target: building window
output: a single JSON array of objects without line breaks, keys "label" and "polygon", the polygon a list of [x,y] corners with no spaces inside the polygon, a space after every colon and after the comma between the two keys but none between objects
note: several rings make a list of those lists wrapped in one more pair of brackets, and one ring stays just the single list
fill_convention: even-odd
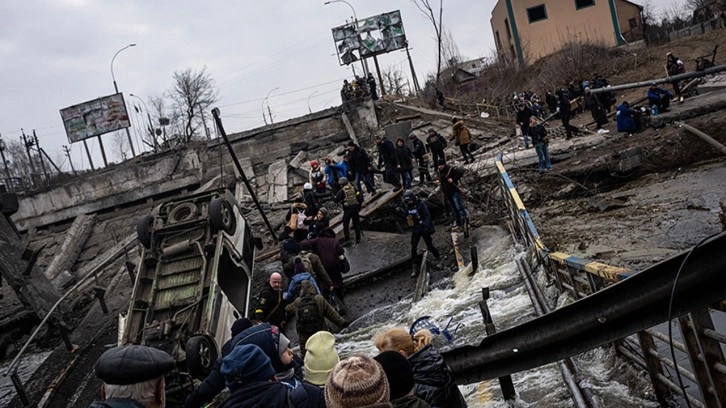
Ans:
[{"label": "building window", "polygon": [[513,38],[512,37],[509,24],[508,19],[505,19],[504,21],[506,29],[507,34],[507,38],[509,39]]},{"label": "building window", "polygon": [[630,18],[629,21],[629,26],[632,30],[632,28],[636,28],[638,24],[636,18]]},{"label": "building window", "polygon": [[539,21],[547,19],[547,14],[546,9],[544,4],[527,9],[527,13],[529,21],[529,23],[533,23]]},{"label": "building window", "polygon": [[575,0],[575,5],[577,10],[588,7],[596,5],[595,4],[595,0]]}]

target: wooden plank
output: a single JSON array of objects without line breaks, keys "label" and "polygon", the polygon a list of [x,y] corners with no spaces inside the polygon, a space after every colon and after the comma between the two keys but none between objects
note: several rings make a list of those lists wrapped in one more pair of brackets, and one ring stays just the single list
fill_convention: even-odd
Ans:
[{"label": "wooden plank", "polygon": [[61,246],[60,250],[45,271],[45,275],[53,284],[56,288],[60,288],[72,278],[71,270],[90,235],[93,229],[96,218],[95,214],[83,214],[75,218],[70,228],[66,232],[64,241]]}]

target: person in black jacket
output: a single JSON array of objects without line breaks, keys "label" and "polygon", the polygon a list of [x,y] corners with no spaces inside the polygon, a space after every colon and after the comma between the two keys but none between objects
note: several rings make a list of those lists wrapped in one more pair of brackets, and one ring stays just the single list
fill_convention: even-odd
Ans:
[{"label": "person in black jacket", "polygon": [[401,328],[392,328],[375,336],[374,343],[379,352],[390,351],[396,351],[407,357],[412,367],[414,379],[414,395],[424,400],[433,407],[460,408],[466,408],[467,404],[453,379],[451,370],[446,364],[443,358],[431,345],[432,335],[430,331],[425,329],[412,334]]},{"label": "person in black jacket", "polygon": [[403,187],[410,190],[413,177],[412,173],[413,167],[412,153],[408,146],[404,142],[403,138],[398,138],[396,141],[396,154],[398,162],[399,163],[397,169],[401,176]]},{"label": "person in black jacket", "polygon": [[227,355],[233,350],[234,346],[232,339],[243,331],[253,326],[251,322],[248,318],[240,318],[234,322],[231,328],[231,332],[232,338],[225,343],[222,347],[222,355],[218,358],[207,377],[203,381],[185,400],[184,404],[184,408],[199,408],[212,401],[218,393],[220,389],[223,389],[225,385],[225,380],[220,371],[222,364],[223,356]]},{"label": "person in black jacket", "polygon": [[258,346],[250,344],[242,344],[236,346],[223,360],[220,372],[224,375],[226,384],[230,391],[229,397],[221,404],[219,408],[253,408],[257,407],[278,408],[321,408],[325,407],[324,395],[320,389],[310,384],[301,383],[293,388],[283,383],[278,381],[270,359]]},{"label": "person in black jacket", "polygon": [[440,184],[442,192],[454,214],[457,227],[466,227],[465,233],[468,237],[468,214],[464,204],[462,192],[459,183],[464,173],[460,169],[447,165],[445,161],[441,160],[438,163]]},{"label": "person in black jacket", "polygon": [[432,163],[436,164],[440,160],[445,160],[444,150],[447,145],[446,139],[432,128],[430,128],[427,135],[426,144],[428,149],[432,155]]},{"label": "person in black jacket", "polygon": [[597,96],[592,93],[589,87],[584,88],[584,108],[589,110],[592,116],[596,123],[596,128],[601,129],[603,125],[607,123],[608,121],[605,108],[602,105],[600,101]]},{"label": "person in black jacket", "polygon": [[253,319],[264,322],[269,322],[278,327],[284,328],[286,323],[286,318],[284,310],[285,306],[285,302],[283,298],[283,293],[281,289],[282,285],[282,277],[279,273],[275,272],[270,275],[268,280],[260,291],[256,297],[257,303],[253,313]]},{"label": "person in black jacket", "polygon": [[372,170],[372,163],[370,158],[366,152],[359,146],[352,141],[350,141],[348,145],[349,156],[348,157],[348,170],[350,175],[355,181],[356,188],[362,195],[361,182],[364,183],[369,194],[375,195],[376,193]]},{"label": "person in black jacket", "polygon": [[428,165],[428,160],[426,144],[422,141],[412,132],[409,137],[413,144],[413,156],[416,158],[419,175],[419,185],[422,186],[425,181],[431,182],[432,180],[429,170]]},{"label": "person in black jacket", "polygon": [[570,100],[566,92],[562,90],[558,90],[556,93],[558,100],[557,108],[560,115],[561,120],[566,132],[566,140],[571,139],[573,131],[577,135],[579,135],[579,131],[575,126],[570,125],[571,113],[571,107]]},{"label": "person in black jacket", "polygon": [[527,107],[525,103],[520,103],[518,109],[516,117],[516,121],[520,128],[523,136],[525,149],[529,149],[528,133],[529,135],[529,121],[533,114],[531,110]]},{"label": "person in black jacket", "polygon": [[389,140],[378,135],[373,137],[378,149],[378,169],[385,165],[383,176],[384,174],[384,182],[386,182],[393,185],[395,189],[399,189],[401,186],[399,178],[396,172],[399,166],[398,158],[394,144]]},{"label": "person in black jacket", "polygon": [[411,246],[412,268],[412,277],[417,275],[419,268],[419,261],[417,247],[422,237],[427,248],[434,257],[439,267],[440,254],[432,242],[432,234],[435,232],[432,220],[426,203],[419,199],[413,191],[406,190],[403,197],[406,208],[405,209],[408,226],[411,228]]}]

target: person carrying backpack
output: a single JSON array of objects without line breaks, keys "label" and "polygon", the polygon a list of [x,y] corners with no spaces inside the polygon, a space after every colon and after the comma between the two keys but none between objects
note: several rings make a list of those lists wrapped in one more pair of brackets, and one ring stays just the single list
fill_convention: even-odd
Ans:
[{"label": "person carrying backpack", "polygon": [[344,233],[344,238],[347,243],[350,239],[349,223],[352,219],[356,237],[356,244],[361,242],[361,228],[359,214],[361,204],[363,200],[363,196],[356,189],[344,176],[339,181],[341,188],[334,200],[334,202],[338,203],[342,202],[343,206],[343,216],[342,220]]},{"label": "person carrying backpack", "polygon": [[345,319],[339,315],[323,296],[318,293],[313,285],[308,281],[302,281],[300,284],[300,294],[293,302],[286,306],[286,313],[297,316],[296,325],[300,346],[300,352],[304,359],[306,351],[305,345],[310,336],[320,331],[328,330],[325,321],[326,318],[338,327],[343,328],[348,326]]}]

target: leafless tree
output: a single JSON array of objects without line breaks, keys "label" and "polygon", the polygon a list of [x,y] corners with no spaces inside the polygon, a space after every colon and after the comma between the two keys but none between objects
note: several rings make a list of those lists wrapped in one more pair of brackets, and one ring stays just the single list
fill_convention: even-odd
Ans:
[{"label": "leafless tree", "polygon": [[462,58],[461,53],[456,43],[453,38],[452,32],[448,29],[444,28],[441,47],[442,47],[443,58],[446,63],[446,68],[448,69],[455,68],[459,63],[463,62]]},{"label": "leafless tree", "polygon": [[128,157],[129,149],[130,151],[128,141],[125,135],[121,132],[115,132],[111,139],[111,153],[113,154],[122,161],[125,161]]},{"label": "leafless tree", "polygon": [[186,143],[197,135],[197,132],[202,124],[202,112],[207,109],[218,100],[218,91],[213,80],[205,67],[200,71],[196,71],[192,69],[187,69],[181,72],[177,71],[173,74],[174,84],[170,94],[171,98],[175,105],[173,110],[181,113],[184,125],[183,136],[182,142]]},{"label": "leafless tree", "polygon": [[443,0],[439,0],[438,19],[434,9],[429,0],[410,0],[419,10],[432,24],[434,28],[437,45],[437,61],[436,84],[438,86],[440,82],[440,77],[442,61],[442,47],[443,31],[442,24],[443,4]]},{"label": "leafless tree", "polygon": [[401,70],[394,66],[392,67],[388,67],[383,73],[383,81],[387,91],[390,94],[404,95],[404,86],[406,82],[405,78]]},{"label": "leafless tree", "polygon": [[[4,139],[2,142],[4,146],[4,154],[8,164],[8,172],[10,173],[10,177],[17,177],[21,179],[24,185],[29,186],[33,186],[33,168],[28,158],[26,149],[21,140]],[[32,161],[38,165],[40,157],[35,152],[31,150]],[[3,167],[1,175],[3,179],[5,176],[5,169]]]}]

